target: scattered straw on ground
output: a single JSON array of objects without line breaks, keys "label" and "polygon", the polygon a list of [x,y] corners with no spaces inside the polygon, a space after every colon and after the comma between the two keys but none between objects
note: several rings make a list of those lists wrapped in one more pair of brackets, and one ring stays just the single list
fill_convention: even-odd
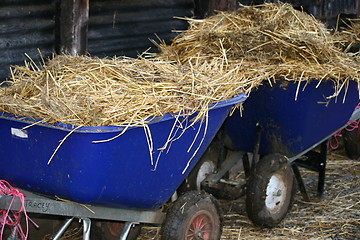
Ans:
[{"label": "scattered straw on ground", "polygon": [[[336,151],[329,154],[329,159],[327,165],[324,199],[318,202],[303,202],[299,192],[295,197],[295,203],[286,218],[280,223],[278,227],[267,229],[262,229],[253,225],[247,217],[245,210],[245,202],[244,198],[234,201],[221,201],[221,206],[223,207],[225,220],[221,240],[230,239],[234,240],[241,239],[318,239],[339,239],[354,240],[360,238],[360,160],[351,160]],[[305,183],[311,196],[315,195],[317,185],[317,174],[314,172],[302,170]],[[145,226],[139,239],[140,240],[159,239],[158,231],[159,227],[149,226]]]}]

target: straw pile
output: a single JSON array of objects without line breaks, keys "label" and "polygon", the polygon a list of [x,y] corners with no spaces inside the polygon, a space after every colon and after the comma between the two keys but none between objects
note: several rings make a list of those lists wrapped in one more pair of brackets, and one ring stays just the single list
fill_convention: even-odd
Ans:
[{"label": "straw pile", "polygon": [[334,35],[339,44],[343,48],[345,52],[351,51],[357,55],[359,54],[359,45],[355,51],[351,48],[353,47],[360,44],[360,19],[347,19],[348,20],[347,22],[343,21],[345,23],[345,27],[340,30],[342,31],[336,31]]},{"label": "straw pile", "polygon": [[156,116],[161,116],[167,113],[180,113],[185,116],[198,111],[197,120],[205,115],[209,104],[230,98],[245,90],[241,88],[247,84],[229,75],[225,72],[219,71],[215,73],[210,65],[197,66],[198,71],[188,68],[181,67],[162,60],[155,60],[123,58],[103,59],[80,56],[75,57],[62,55],[50,60],[38,68],[33,61],[24,66],[13,67],[11,87],[0,88],[0,111],[12,113],[18,115],[41,119],[47,122],[62,122],[75,125],[90,126],[103,126],[107,125],[126,126],[142,125]]},{"label": "straw pile", "polygon": [[161,53],[150,59],[139,58],[135,59],[125,58],[103,59],[84,57],[58,56],[39,67],[31,61],[24,66],[13,67],[11,79],[13,84],[8,88],[0,88],[0,111],[42,119],[48,122],[62,122],[75,125],[96,126],[112,125],[125,126],[143,125],[149,119],[169,113],[181,113],[185,115],[198,111],[197,120],[205,116],[210,103],[228,99],[241,92],[248,94],[265,80],[272,81],[280,78],[293,81],[303,81],[312,79],[323,80],[333,80],[335,85],[333,97],[341,91],[349,80],[360,82],[360,69],[356,58],[349,56],[336,46],[336,42],[324,25],[305,13],[295,10],[291,5],[278,3],[255,6],[244,6],[235,12],[221,12],[207,19],[188,19],[190,27],[173,40],[171,45],[159,44]]},{"label": "straw pile", "polygon": [[352,37],[351,41],[359,45],[360,41],[360,19],[351,19],[350,22],[349,31]]},{"label": "straw pile", "polygon": [[182,64],[194,64],[211,61],[215,59],[225,59],[229,65],[238,66],[247,77],[256,81],[261,81],[265,79],[280,77],[296,81],[314,79],[322,80],[327,79],[335,80],[338,85],[343,81],[353,80],[359,82],[360,77],[358,63],[336,46],[332,34],[326,29],[324,25],[306,13],[296,10],[289,4],[266,4],[258,6],[244,6],[233,12],[221,12],[207,19],[187,19],[190,25],[189,29],[174,38],[170,46],[163,44],[158,45],[161,51],[160,57],[178,62]]}]

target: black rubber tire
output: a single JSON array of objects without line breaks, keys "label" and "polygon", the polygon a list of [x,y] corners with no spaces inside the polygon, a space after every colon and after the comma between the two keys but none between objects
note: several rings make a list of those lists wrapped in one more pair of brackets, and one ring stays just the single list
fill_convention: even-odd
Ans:
[{"label": "black rubber tire", "polygon": [[[161,240],[176,240],[199,239],[217,240],[221,237],[223,222],[223,215],[219,204],[215,198],[209,194],[196,191],[191,191],[185,193],[176,200],[169,209],[161,228]],[[196,220],[207,223],[201,226],[207,229],[203,232],[197,232],[205,238],[186,238],[191,231],[189,230],[194,227]]]},{"label": "black rubber tire", "polygon": [[359,129],[355,129],[352,131],[348,131],[345,129],[342,131],[343,141],[346,153],[350,159],[359,159],[360,157],[360,133]]},{"label": "black rubber tire", "polygon": [[[293,173],[291,169],[291,166],[286,157],[280,154],[269,154],[261,159],[254,168],[251,173],[247,183],[246,204],[246,209],[248,216],[253,223],[261,227],[274,227],[285,217],[293,202],[296,187]],[[267,196],[267,190],[268,192],[270,196]]]}]

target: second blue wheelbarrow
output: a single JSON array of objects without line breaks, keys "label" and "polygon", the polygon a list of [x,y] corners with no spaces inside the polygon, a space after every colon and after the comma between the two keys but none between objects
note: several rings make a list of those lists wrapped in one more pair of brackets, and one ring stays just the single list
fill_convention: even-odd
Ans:
[{"label": "second blue wheelbarrow", "polygon": [[[326,142],[339,130],[346,126],[349,120],[355,120],[360,118],[360,110],[354,110],[359,101],[359,95],[357,83],[351,81],[338,86],[333,81],[324,81],[320,83],[316,81],[295,83],[281,80],[270,84],[266,83],[251,93],[244,105],[244,109],[235,111],[226,121],[217,138],[218,142],[209,148],[207,156],[200,161],[191,174],[185,187],[195,183],[196,187],[201,187],[221,198],[234,199],[246,194],[246,207],[249,218],[257,225],[265,227],[271,227],[277,225],[285,216],[291,205],[295,191],[297,178],[298,185],[305,200],[309,199],[298,168],[300,166],[319,172],[318,191],[318,198],[323,194],[327,151]],[[237,179],[231,176],[240,170],[243,175]],[[337,97],[327,98],[335,93]]]}]

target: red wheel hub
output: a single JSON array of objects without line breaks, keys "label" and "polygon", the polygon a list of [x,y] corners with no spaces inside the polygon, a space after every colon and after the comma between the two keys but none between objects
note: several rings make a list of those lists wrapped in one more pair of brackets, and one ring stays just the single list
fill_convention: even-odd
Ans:
[{"label": "red wheel hub", "polygon": [[187,232],[186,237],[187,240],[210,240],[212,228],[211,220],[208,216],[204,214],[200,214],[193,218],[193,219],[190,223],[190,225]]},{"label": "red wheel hub", "polygon": [[120,236],[121,233],[124,226],[124,223],[122,222],[107,222],[106,224],[108,231],[109,232],[111,236],[116,237]]}]

